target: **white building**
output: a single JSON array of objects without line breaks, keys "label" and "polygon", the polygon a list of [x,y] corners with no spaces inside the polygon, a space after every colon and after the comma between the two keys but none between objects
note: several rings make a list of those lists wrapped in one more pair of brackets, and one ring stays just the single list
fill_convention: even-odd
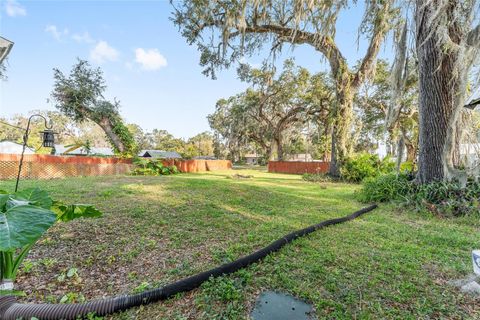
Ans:
[{"label": "white building", "polygon": [[251,153],[253,154],[245,154],[245,156],[244,156],[246,164],[251,165],[256,165],[258,164],[261,157],[255,153]]},{"label": "white building", "polygon": [[[15,142],[5,140],[0,142],[0,154],[20,154],[22,153],[23,145]],[[35,151],[27,146],[25,150],[25,154],[33,154],[36,152]]]},{"label": "white building", "polygon": [[466,165],[469,167],[474,167],[480,165],[480,143],[472,143],[470,144],[461,144],[460,147],[460,154],[461,160],[464,160]]},{"label": "white building", "polygon": [[293,154],[287,155],[285,157],[286,161],[298,161],[309,162],[313,161],[313,157],[308,153],[301,153],[297,154]]}]

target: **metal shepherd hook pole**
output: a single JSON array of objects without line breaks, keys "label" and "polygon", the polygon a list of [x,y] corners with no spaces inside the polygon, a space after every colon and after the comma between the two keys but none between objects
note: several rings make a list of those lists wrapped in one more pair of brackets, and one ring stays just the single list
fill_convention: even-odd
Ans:
[{"label": "metal shepherd hook pole", "polygon": [[42,143],[44,147],[53,147],[54,140],[53,131],[51,130],[53,126],[48,124],[47,119],[43,116],[39,114],[35,114],[30,116],[28,120],[27,127],[23,136],[23,146],[19,166],[16,182],[15,188],[15,192],[17,192],[23,164],[24,154],[27,145],[28,139],[30,132],[30,126],[32,118],[37,117],[42,117],[45,122],[45,127],[47,130],[42,131],[43,135],[43,141]]}]

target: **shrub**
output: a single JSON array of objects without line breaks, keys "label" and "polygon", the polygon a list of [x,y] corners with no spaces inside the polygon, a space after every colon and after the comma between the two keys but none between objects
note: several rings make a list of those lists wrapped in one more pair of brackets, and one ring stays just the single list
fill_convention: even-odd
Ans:
[{"label": "shrub", "polygon": [[161,160],[152,159],[138,158],[134,160],[135,168],[132,173],[134,175],[150,175],[154,176],[163,175],[167,175],[179,173],[179,171],[177,167],[173,165],[171,166],[165,166]]},{"label": "shrub", "polygon": [[393,171],[395,164],[389,157],[385,157],[382,161],[378,156],[374,154],[363,153],[355,156],[351,158],[347,159],[341,168],[341,175],[343,180],[350,182],[360,182],[369,177],[376,177],[382,174],[385,174]]},{"label": "shrub", "polygon": [[402,163],[401,163],[400,167],[400,171],[403,172],[414,172],[416,169],[416,167],[412,161],[406,161]]},{"label": "shrub", "polygon": [[419,209],[425,209],[435,214],[447,216],[464,216],[480,214],[480,182],[469,181],[465,187],[460,186],[457,182],[445,182],[444,181],[421,185],[415,185],[408,199],[412,205]]},{"label": "shrub", "polygon": [[383,202],[400,199],[410,192],[412,185],[407,174],[402,174],[398,175],[394,173],[387,174],[376,177],[369,177],[364,180],[362,188],[358,195],[359,200],[363,202]]},{"label": "shrub", "polygon": [[365,179],[363,186],[358,195],[358,199],[363,202],[384,202],[394,200],[399,200],[406,204],[419,210],[426,210],[436,215],[447,216],[460,216],[480,214],[480,182],[469,181],[465,187],[460,186],[457,182],[435,182],[427,184],[417,184],[413,181],[412,176],[405,174],[395,175],[394,173],[373,178]]}]

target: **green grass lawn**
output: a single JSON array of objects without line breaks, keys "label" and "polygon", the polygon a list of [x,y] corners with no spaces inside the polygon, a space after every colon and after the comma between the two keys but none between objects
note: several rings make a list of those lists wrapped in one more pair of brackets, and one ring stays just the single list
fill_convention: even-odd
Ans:
[{"label": "green grass lawn", "polygon": [[[27,301],[74,302],[139,291],[153,287],[160,286],[235,259],[266,245],[287,233],[325,219],[346,215],[364,206],[355,200],[356,185],[333,183],[314,184],[302,181],[299,176],[243,170],[236,171],[154,177],[125,176],[77,178],[47,181],[21,181],[21,188],[39,185],[48,190],[55,198],[68,202],[93,203],[106,214],[100,219],[80,220],[55,226],[33,250],[19,279],[19,287],[28,294]],[[449,284],[450,280],[462,278],[471,272],[470,250],[479,246],[479,219],[469,218],[446,220],[384,205],[356,220],[321,230],[296,241],[258,263],[229,276],[211,280],[198,289],[171,299],[112,316],[107,319],[246,319],[259,293],[264,290],[275,290],[288,292],[313,304],[319,319],[480,319],[480,305],[478,299],[462,293]],[[253,175],[252,179],[230,179],[234,173]],[[14,182],[0,182],[0,188],[11,190]]]}]

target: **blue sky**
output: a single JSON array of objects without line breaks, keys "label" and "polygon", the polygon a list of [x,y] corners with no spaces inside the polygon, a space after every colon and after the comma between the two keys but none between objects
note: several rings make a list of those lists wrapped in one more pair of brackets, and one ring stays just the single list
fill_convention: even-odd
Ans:
[{"label": "blue sky", "polygon": [[[209,129],[206,116],[213,112],[217,99],[239,93],[247,86],[238,80],[234,68],[219,73],[216,81],[203,76],[199,64],[199,54],[195,46],[188,46],[169,18],[172,9],[168,1],[28,1],[0,0],[0,35],[15,42],[9,57],[7,68],[8,80],[0,83],[0,115],[9,117],[17,113],[25,114],[32,110],[55,110],[53,104],[47,102],[53,85],[52,68],[57,67],[67,73],[78,57],[89,60],[93,65],[102,67],[108,85],[107,98],[115,97],[121,101],[121,115],[130,123],[136,123],[146,130],[155,128],[168,130],[176,136],[185,138]],[[343,13],[338,24],[336,41],[351,65],[364,54],[366,44],[362,40],[357,51],[357,29],[363,13],[361,4]],[[294,56],[298,64],[308,68],[312,72],[317,72],[326,68],[321,56],[308,46],[297,47],[292,52],[287,45],[278,63],[290,56]],[[391,41],[382,48],[381,57],[391,57]],[[247,61],[257,65],[267,55],[266,51]]]}]

